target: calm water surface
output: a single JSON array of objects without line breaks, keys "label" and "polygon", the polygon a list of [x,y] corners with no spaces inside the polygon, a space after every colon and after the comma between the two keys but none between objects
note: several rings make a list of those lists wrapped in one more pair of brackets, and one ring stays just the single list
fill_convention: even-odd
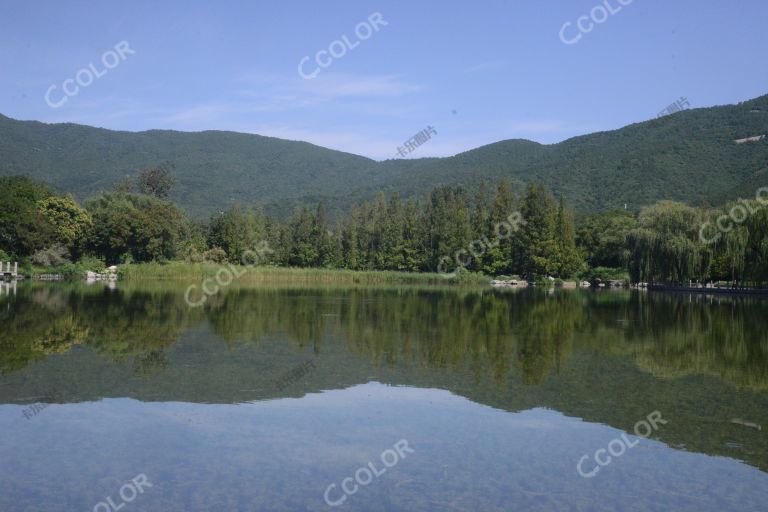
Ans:
[{"label": "calm water surface", "polygon": [[[108,496],[120,511],[500,511],[535,510],[749,511],[768,510],[768,300],[712,298],[624,292],[467,291],[409,288],[301,289],[232,289],[194,310],[183,302],[184,287],[117,287],[21,283],[15,295],[0,298],[0,511],[111,511]],[[657,411],[663,420],[645,438],[635,425]],[[134,496],[132,480],[140,474],[151,484]]]}]

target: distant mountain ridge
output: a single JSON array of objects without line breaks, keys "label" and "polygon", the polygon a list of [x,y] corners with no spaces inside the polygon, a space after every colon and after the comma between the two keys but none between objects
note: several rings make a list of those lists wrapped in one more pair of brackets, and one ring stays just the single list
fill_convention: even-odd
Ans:
[{"label": "distant mountain ridge", "polygon": [[186,132],[159,130],[124,132],[73,124],[46,124],[34,121],[19,121],[0,115],[0,175],[24,175],[46,182],[81,199],[107,189],[126,176],[134,177],[144,168],[164,162],[174,163],[177,182],[172,198],[197,217],[205,217],[236,202],[264,204],[271,213],[287,216],[296,205],[326,202],[330,211],[338,211],[375,196],[376,192],[397,193],[404,197],[421,196],[437,185],[462,185],[472,191],[484,180],[489,189],[504,178],[512,180],[518,193],[527,181],[544,181],[556,194],[563,193],[580,213],[627,207],[634,210],[660,199],[676,199],[696,205],[706,202],[716,204],[737,196],[753,196],[756,188],[768,184],[768,137],[759,137],[768,134],[768,95],[734,105],[694,109],[609,131],[575,137],[556,144],[544,145],[526,140],[505,140],[449,157],[378,161],[310,144],[257,135],[220,131]]}]

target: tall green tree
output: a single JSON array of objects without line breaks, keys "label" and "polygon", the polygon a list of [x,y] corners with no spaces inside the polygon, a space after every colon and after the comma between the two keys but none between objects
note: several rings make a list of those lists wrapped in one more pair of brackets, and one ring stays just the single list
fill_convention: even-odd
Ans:
[{"label": "tall green tree", "polygon": [[175,181],[171,173],[172,167],[170,163],[157,166],[146,169],[140,173],[138,180],[138,187],[140,193],[153,196],[162,199],[166,199],[169,195]]},{"label": "tall green tree", "polygon": [[555,257],[555,275],[564,278],[573,276],[582,266],[582,259],[576,247],[576,242],[574,222],[572,213],[566,208],[563,196],[561,194],[558,208],[555,229],[555,238],[557,246],[557,251]]},{"label": "tall green tree", "polygon": [[[507,233],[505,228],[501,228],[502,224],[507,222],[507,218],[514,210],[514,197],[511,184],[508,180],[502,180],[498,186],[493,199],[485,226],[479,226],[480,231],[476,231],[477,237],[482,240],[485,254],[482,258],[482,264],[478,269],[483,270],[491,274],[504,274],[515,273],[518,269],[519,263],[516,259],[516,250],[518,233]],[[481,252],[479,248],[474,248],[476,252]]]},{"label": "tall green tree", "polygon": [[38,206],[39,201],[52,197],[53,193],[49,187],[43,184],[24,177],[0,177],[0,249],[17,257],[24,257],[48,246],[55,241],[55,228],[49,221]]},{"label": "tall green tree", "polygon": [[208,242],[210,247],[219,247],[225,251],[230,261],[237,262],[242,262],[246,251],[250,251],[266,238],[266,222],[263,214],[259,208],[253,208],[245,210],[240,205],[234,205],[228,210],[212,216],[209,225]]},{"label": "tall green tree", "polygon": [[577,246],[583,253],[588,264],[592,267],[598,267],[621,268],[626,267],[629,257],[627,246],[627,237],[630,231],[637,227],[637,219],[633,213],[622,210],[617,210],[587,216],[582,219],[577,230]]},{"label": "tall green tree", "polygon": [[303,267],[311,267],[316,265],[319,259],[319,254],[317,248],[316,236],[317,225],[315,217],[305,206],[295,212],[289,223],[290,243],[291,248],[288,259],[288,264],[292,266]]},{"label": "tall green tree", "polygon": [[705,218],[702,211],[678,202],[662,201],[642,209],[638,217],[638,227],[628,234],[628,247],[630,254],[629,265],[630,277],[633,282],[641,281],[655,283],[684,284],[707,274],[709,265],[708,248],[700,241],[699,230]]},{"label": "tall green tree", "polygon": [[342,245],[343,263],[344,267],[352,270],[356,270],[360,268],[360,252],[358,234],[359,213],[357,208],[353,206],[345,222],[342,233]]},{"label": "tall green tree", "polygon": [[183,211],[175,204],[146,195],[105,192],[100,195],[87,201],[85,205],[92,219],[93,224],[87,246],[89,251],[111,263],[134,261],[138,262],[171,260],[181,255],[189,238],[188,221]]},{"label": "tall green tree", "polygon": [[[465,190],[460,187],[449,187],[445,186],[434,189],[427,204],[425,219],[426,223],[425,246],[428,252],[427,263],[429,270],[436,271],[443,258],[449,258],[454,262],[450,265],[453,270],[457,265],[457,252],[465,250],[471,240],[471,229],[470,216]],[[460,263],[469,262],[470,258],[469,253],[461,253],[458,257]]]},{"label": "tall green tree", "polygon": [[314,223],[312,237],[315,243],[316,260],[313,262],[313,266],[322,267],[329,267],[333,266],[335,262],[334,257],[334,241],[333,236],[329,229],[326,217],[325,204],[321,201],[317,207],[316,213],[314,219]]},{"label": "tall green tree", "polygon": [[70,196],[61,197],[57,196],[50,196],[37,201],[37,207],[41,214],[53,228],[53,237],[55,241],[66,247],[73,256],[79,255],[84,248],[86,239],[92,226],[92,220],[87,211],[83,208]]},{"label": "tall green tree", "polygon": [[523,274],[530,277],[537,276],[551,275],[557,272],[557,263],[556,258],[557,248],[556,233],[557,207],[554,197],[544,185],[532,183],[528,185],[522,201],[520,211],[526,223],[522,226],[519,239],[520,243],[521,269]]}]

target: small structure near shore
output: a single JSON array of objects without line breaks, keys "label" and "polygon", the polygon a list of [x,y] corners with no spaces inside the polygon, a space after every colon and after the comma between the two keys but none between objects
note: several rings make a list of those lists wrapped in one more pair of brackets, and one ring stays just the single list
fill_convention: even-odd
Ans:
[{"label": "small structure near shore", "polygon": [[697,286],[684,286],[656,284],[648,284],[647,289],[650,291],[677,292],[691,293],[710,294],[743,295],[755,295],[768,296],[768,288],[746,288],[724,287],[714,286],[708,283],[706,286],[701,285]]},{"label": "small structure near shore", "polygon": [[624,288],[628,287],[628,283],[622,280],[605,280],[597,278],[593,280],[591,284],[593,287],[604,288]]},{"label": "small structure near shore", "polygon": [[509,280],[492,280],[490,284],[494,287],[527,287],[528,283],[526,281],[511,279]]},{"label": "small structure near shore", "polygon": [[118,277],[117,272],[117,266],[109,266],[104,272],[100,273],[89,271],[86,272],[86,281],[90,283],[98,281],[116,281]]},{"label": "small structure near shore", "polygon": [[18,263],[14,262],[12,270],[10,261],[6,262],[0,262],[0,273],[1,271],[4,279],[16,280],[18,277]]},{"label": "small structure near shore", "polygon": [[64,276],[60,274],[42,274],[35,277],[37,280],[46,281],[60,281],[64,280]]}]

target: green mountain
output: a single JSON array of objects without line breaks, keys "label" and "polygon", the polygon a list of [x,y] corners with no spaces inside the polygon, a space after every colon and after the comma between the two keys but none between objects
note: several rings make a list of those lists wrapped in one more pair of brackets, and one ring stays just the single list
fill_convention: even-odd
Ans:
[{"label": "green mountain", "polygon": [[506,177],[519,187],[536,179],[544,182],[556,193],[564,193],[578,211],[585,212],[627,207],[633,210],[660,199],[676,199],[696,205],[705,201],[715,204],[736,196],[753,196],[756,188],[767,184],[768,138],[741,143],[735,140],[768,134],[768,94],[741,104],[689,110],[615,130],[576,137],[556,144],[544,145],[525,140],[500,141],[452,157],[386,161],[382,162],[305,143],[234,132],[210,131],[192,133],[162,130],[123,132],[72,124],[52,124],[14,120],[0,115],[0,175],[22,174],[46,182],[81,199],[105,189],[126,176],[134,177],[144,168],[166,162],[174,163],[177,182],[173,197],[194,216],[206,216],[235,202],[265,204],[270,212],[285,216],[298,204],[326,201],[330,211],[348,208],[350,204],[372,198],[378,191],[418,197],[437,185],[462,184],[472,191],[483,179],[489,187]]}]

